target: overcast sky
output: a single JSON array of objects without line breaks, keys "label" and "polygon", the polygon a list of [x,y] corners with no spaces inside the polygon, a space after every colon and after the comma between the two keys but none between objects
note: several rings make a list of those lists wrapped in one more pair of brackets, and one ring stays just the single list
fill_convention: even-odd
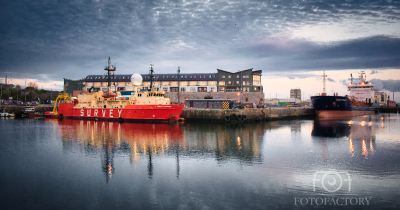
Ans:
[{"label": "overcast sky", "polygon": [[322,91],[321,75],[324,69],[328,75],[327,92],[347,93],[345,84],[351,73],[356,76],[359,70],[366,70],[368,79],[375,82],[378,88],[389,92],[397,91],[400,97],[400,0],[378,1],[339,1],[319,0],[289,1],[201,0],[197,1],[171,0],[138,1],[118,0],[72,0],[66,1],[44,0],[17,0],[9,1],[1,0],[0,15],[0,76],[3,82],[6,75],[12,79],[11,83],[24,85],[25,77],[45,88],[62,89],[63,78],[80,79],[90,74],[103,74],[109,55],[113,64],[117,65],[117,73],[122,74],[135,73],[144,74],[148,72],[150,64],[154,64],[156,73],[175,73],[179,65],[182,73],[216,73],[218,68],[233,72],[250,68],[263,71],[263,84],[266,97],[277,95],[282,98],[288,97],[291,88],[302,88],[305,98]]}]

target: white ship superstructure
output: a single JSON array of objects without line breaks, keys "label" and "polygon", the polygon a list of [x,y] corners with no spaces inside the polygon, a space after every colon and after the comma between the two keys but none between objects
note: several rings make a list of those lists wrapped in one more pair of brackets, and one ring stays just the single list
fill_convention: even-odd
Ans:
[{"label": "white ship superstructure", "polygon": [[361,71],[359,74],[360,81],[357,83],[353,83],[353,79],[351,74],[351,82],[348,86],[348,90],[350,91],[350,97],[355,99],[356,100],[361,102],[365,102],[369,103],[369,102],[373,103],[374,102],[375,90],[375,85],[367,81],[366,80],[365,71]]}]

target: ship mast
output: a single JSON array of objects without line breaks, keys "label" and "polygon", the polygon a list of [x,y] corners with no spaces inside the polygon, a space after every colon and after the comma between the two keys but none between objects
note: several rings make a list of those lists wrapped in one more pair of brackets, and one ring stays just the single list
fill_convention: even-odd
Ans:
[{"label": "ship mast", "polygon": [[151,67],[149,72],[151,80],[150,85],[150,91],[152,91],[153,83],[154,73],[153,66],[155,65],[151,64],[150,63]]},{"label": "ship mast", "polygon": [[326,79],[327,75],[325,73],[325,69],[324,72],[322,76],[323,78],[323,91],[322,96],[326,96]]},{"label": "ship mast", "polygon": [[112,72],[116,71],[116,66],[112,65],[111,64],[111,60],[109,56],[108,62],[108,66],[106,66],[104,70],[105,70],[109,73],[107,73],[108,77],[108,88],[107,92],[111,91],[110,90],[111,84],[111,73],[109,72],[114,71]]}]

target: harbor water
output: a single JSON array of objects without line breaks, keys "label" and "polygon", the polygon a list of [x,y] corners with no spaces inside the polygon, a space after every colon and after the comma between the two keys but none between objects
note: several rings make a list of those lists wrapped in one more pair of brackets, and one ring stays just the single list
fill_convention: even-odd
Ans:
[{"label": "harbor water", "polygon": [[344,120],[328,121],[306,120],[295,120],[240,124],[187,123],[167,124],[146,124],[50,119],[0,119],[0,209],[307,209],[316,207],[323,209],[400,209],[400,114],[377,114]]}]

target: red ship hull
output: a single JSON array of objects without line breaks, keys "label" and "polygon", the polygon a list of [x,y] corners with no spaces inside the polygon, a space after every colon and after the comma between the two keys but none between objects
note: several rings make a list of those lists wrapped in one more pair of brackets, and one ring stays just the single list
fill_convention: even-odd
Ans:
[{"label": "red ship hull", "polygon": [[352,111],[346,110],[316,110],[315,112],[317,117],[320,119],[345,119],[350,118],[355,116],[370,115],[375,113],[375,111],[356,111],[350,110]]},{"label": "red ship hull", "polygon": [[104,120],[105,121],[144,122],[148,121],[151,122],[176,121],[178,120],[182,111],[183,111],[184,105],[127,105],[123,108],[74,108],[72,103],[60,103],[58,109],[58,117],[61,117],[71,119]]}]

